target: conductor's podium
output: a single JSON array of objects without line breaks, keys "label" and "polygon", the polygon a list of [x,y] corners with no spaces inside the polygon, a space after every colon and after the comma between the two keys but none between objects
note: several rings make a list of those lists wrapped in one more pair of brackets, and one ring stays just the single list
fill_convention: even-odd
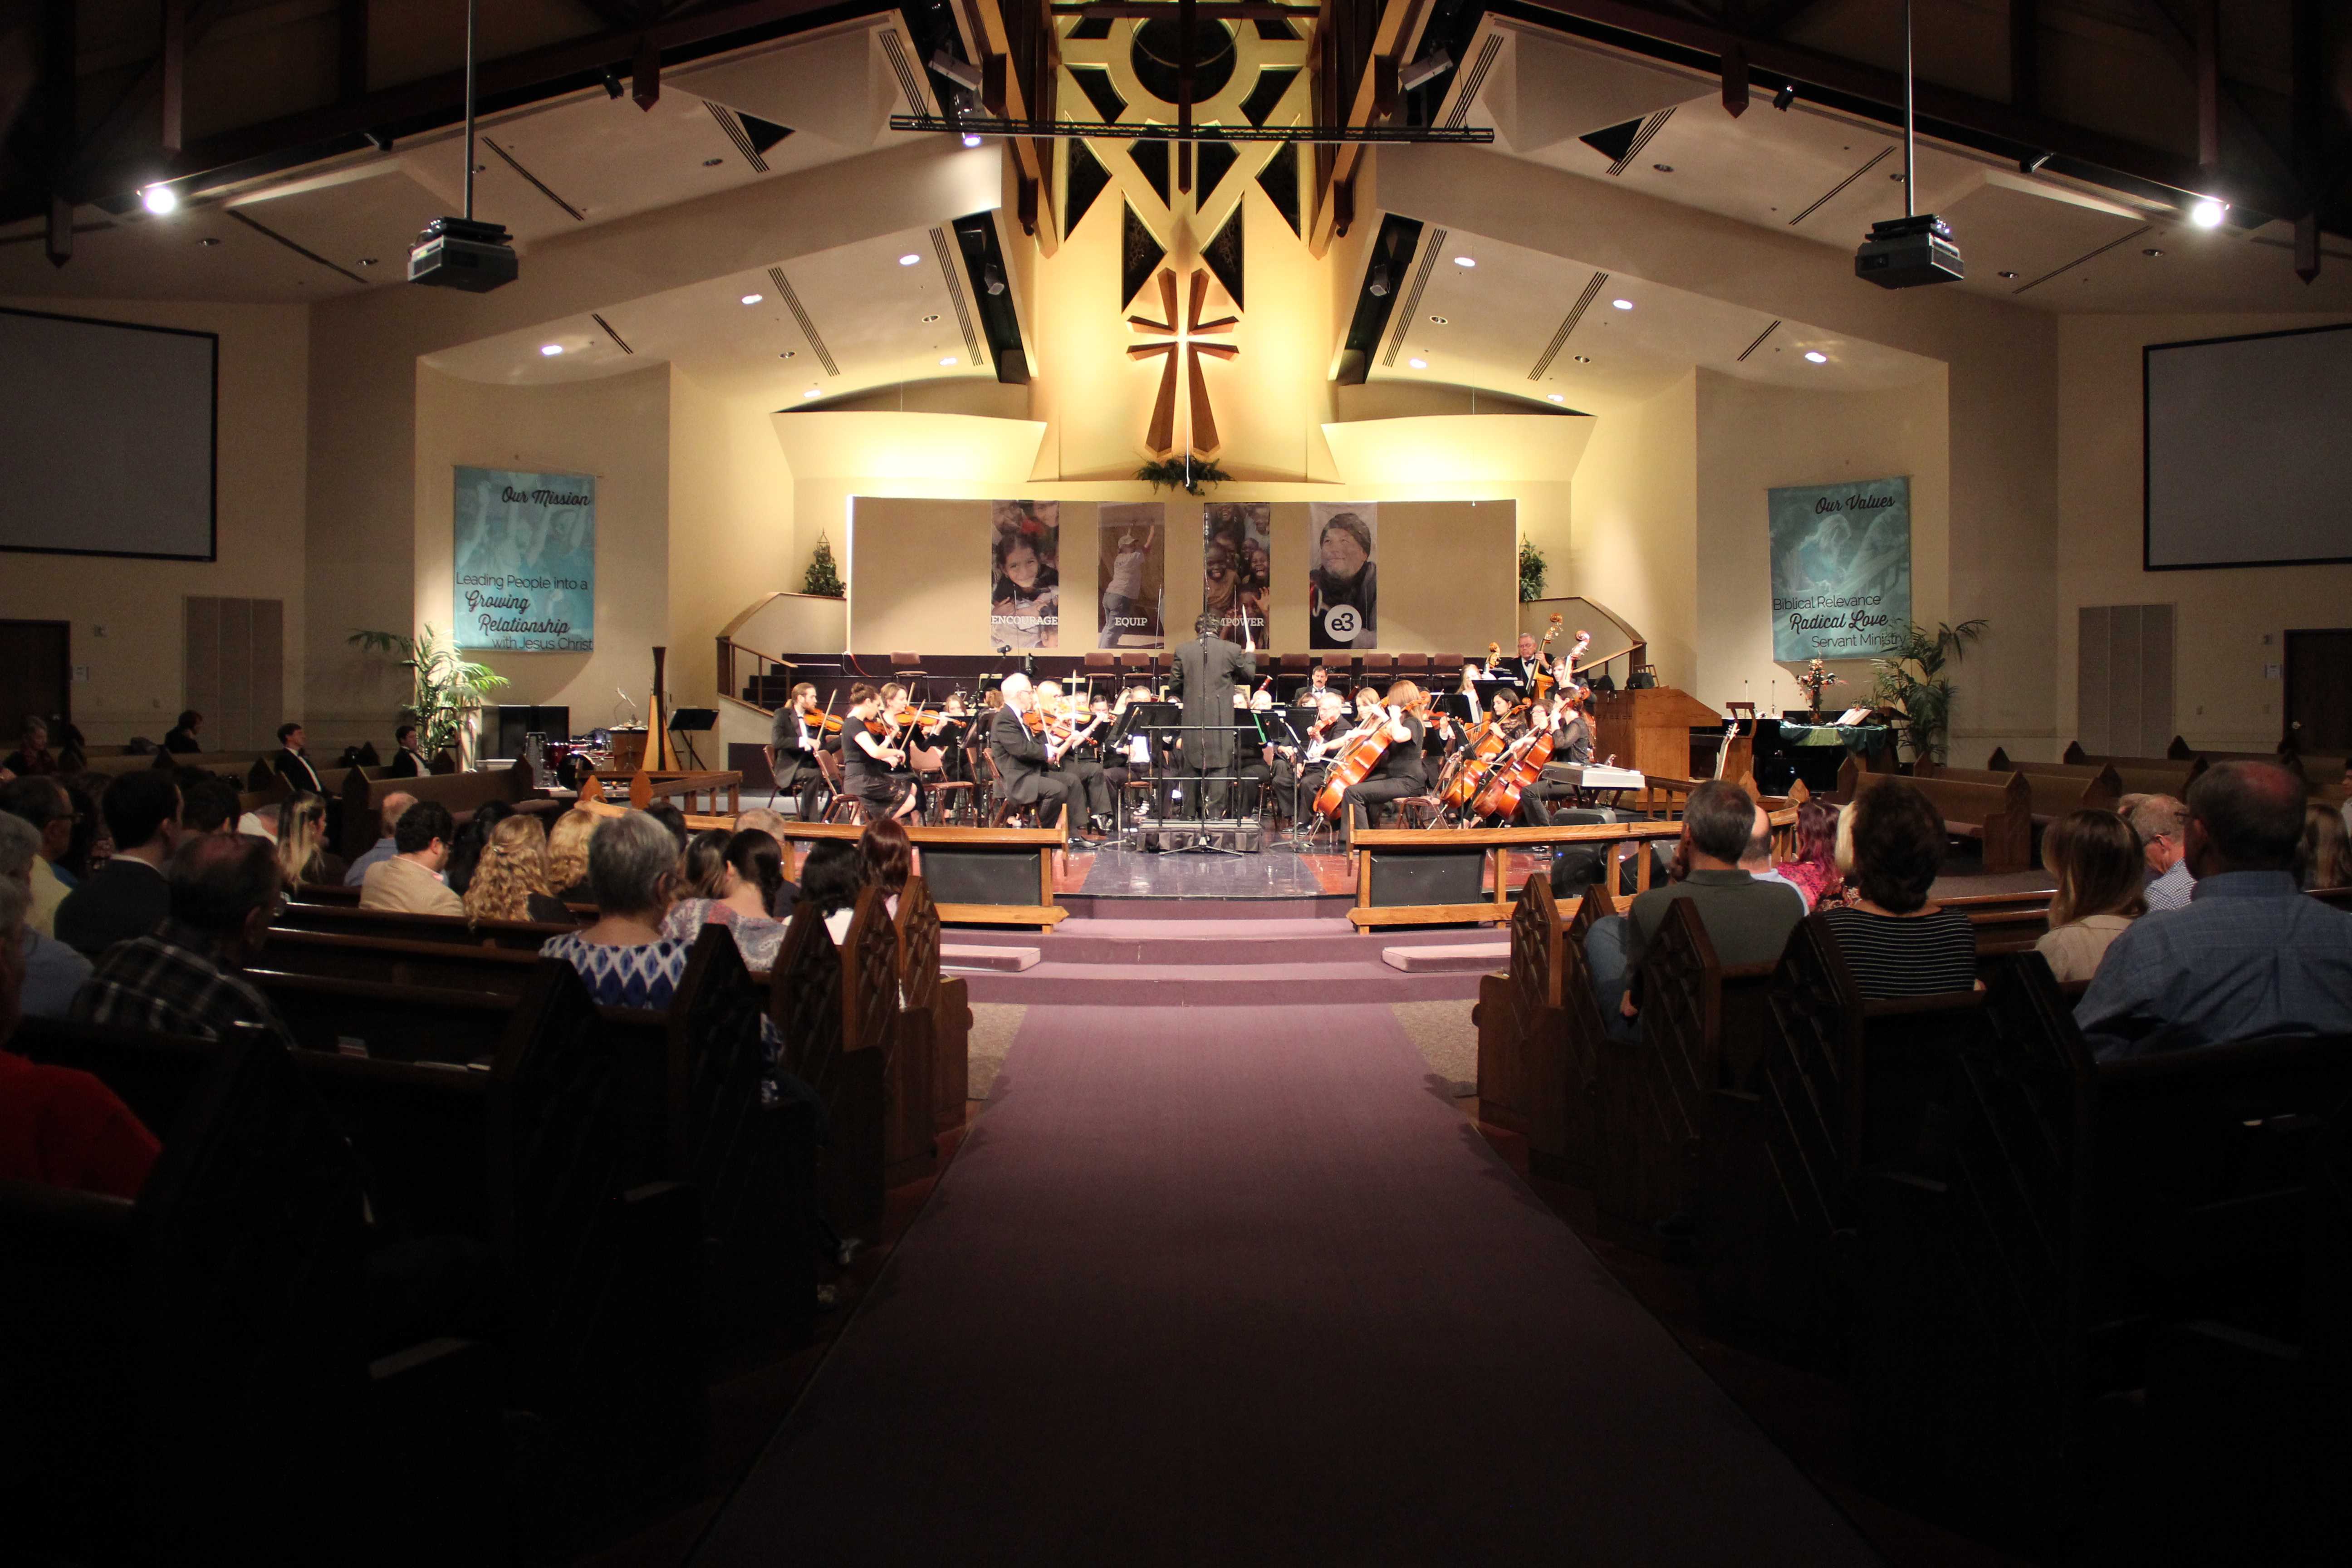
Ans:
[{"label": "conductor's podium", "polygon": [[1664,688],[1634,689],[1594,696],[1595,756],[1609,757],[1652,778],[1683,778],[1690,775],[1692,765],[1691,730],[1722,724],[1723,716],[1678,689]]}]

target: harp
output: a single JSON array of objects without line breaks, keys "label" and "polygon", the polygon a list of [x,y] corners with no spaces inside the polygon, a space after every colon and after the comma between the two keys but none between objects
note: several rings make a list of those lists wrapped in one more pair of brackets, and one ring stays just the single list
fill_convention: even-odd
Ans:
[{"label": "harp", "polygon": [[654,667],[653,688],[646,705],[646,738],[641,771],[651,773],[673,773],[681,771],[676,742],[669,729],[669,710],[665,698],[666,685],[665,675],[666,647],[653,647]]}]

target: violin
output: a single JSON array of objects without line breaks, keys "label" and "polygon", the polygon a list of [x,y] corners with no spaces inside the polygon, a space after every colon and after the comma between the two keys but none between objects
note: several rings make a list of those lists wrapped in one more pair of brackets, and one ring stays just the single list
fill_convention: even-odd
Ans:
[{"label": "violin", "polygon": [[803,721],[812,731],[836,735],[842,731],[842,717],[828,711],[814,714],[803,714]]}]

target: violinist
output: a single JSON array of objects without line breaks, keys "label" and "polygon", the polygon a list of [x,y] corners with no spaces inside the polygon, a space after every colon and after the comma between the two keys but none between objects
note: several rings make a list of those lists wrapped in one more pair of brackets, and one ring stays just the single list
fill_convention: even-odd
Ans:
[{"label": "violinist", "polygon": [[873,687],[861,682],[851,689],[849,706],[843,728],[843,754],[845,793],[863,803],[869,820],[898,816],[912,807],[914,796],[907,780],[896,775],[907,761],[904,746],[889,742],[891,731],[883,716],[884,696]]},{"label": "violinist", "polygon": [[1096,742],[1103,731],[1096,726],[1083,699],[1074,707],[1056,681],[1040,681],[1035,688],[1037,709],[1049,719],[1048,734],[1059,741],[1057,769],[1070,784],[1070,801],[1084,810],[1087,827],[1097,832],[1105,831],[1112,819],[1111,792]]},{"label": "violinist", "polygon": [[1015,805],[1035,805],[1039,824],[1049,828],[1061,820],[1066,804],[1077,789],[1075,782],[1051,768],[1056,753],[1045,736],[1031,727],[1030,717],[1036,711],[1037,701],[1027,677],[1017,672],[1005,676],[1002,683],[1003,698],[989,721],[989,747],[1006,800]]},{"label": "violinist", "polygon": [[[1372,702],[1368,710],[1388,743],[1375,772],[1346,791],[1341,799],[1341,810],[1346,826],[1347,842],[1351,847],[1353,833],[1367,823],[1366,809],[1374,805],[1418,795],[1427,788],[1422,751],[1428,728],[1419,710],[1424,696],[1412,681],[1398,681],[1390,688],[1385,703]],[[1360,693],[1359,723],[1362,728],[1368,711]]]},{"label": "violinist", "polygon": [[797,791],[800,821],[814,821],[823,780],[817,754],[824,741],[824,718],[818,710],[814,685],[802,681],[793,686],[787,703],[773,714],[769,755],[772,773],[777,792]]},{"label": "violinist", "polygon": [[1235,729],[1234,773],[1241,785],[1237,790],[1236,815],[1246,818],[1262,814],[1267,787],[1272,779],[1276,739],[1288,728],[1275,710],[1271,691],[1262,689],[1251,694]]}]

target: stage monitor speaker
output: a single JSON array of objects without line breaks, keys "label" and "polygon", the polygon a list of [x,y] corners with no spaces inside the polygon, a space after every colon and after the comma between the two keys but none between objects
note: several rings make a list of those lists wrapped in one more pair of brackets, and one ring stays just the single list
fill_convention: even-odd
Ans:
[{"label": "stage monitor speaker", "polygon": [[1027,846],[953,847],[928,843],[921,847],[922,877],[935,902],[945,904],[1039,905],[1044,879],[1039,857],[1046,851]]},{"label": "stage monitor speaker", "polygon": [[1448,850],[1370,850],[1367,873],[1370,879],[1370,904],[1374,907],[1444,904],[1473,904],[1486,901],[1484,884],[1485,853],[1477,848]]},{"label": "stage monitor speaker", "polygon": [[495,745],[488,754],[499,758],[518,758],[525,752],[525,736],[536,732],[556,741],[570,738],[569,705],[499,705],[496,710]]}]

